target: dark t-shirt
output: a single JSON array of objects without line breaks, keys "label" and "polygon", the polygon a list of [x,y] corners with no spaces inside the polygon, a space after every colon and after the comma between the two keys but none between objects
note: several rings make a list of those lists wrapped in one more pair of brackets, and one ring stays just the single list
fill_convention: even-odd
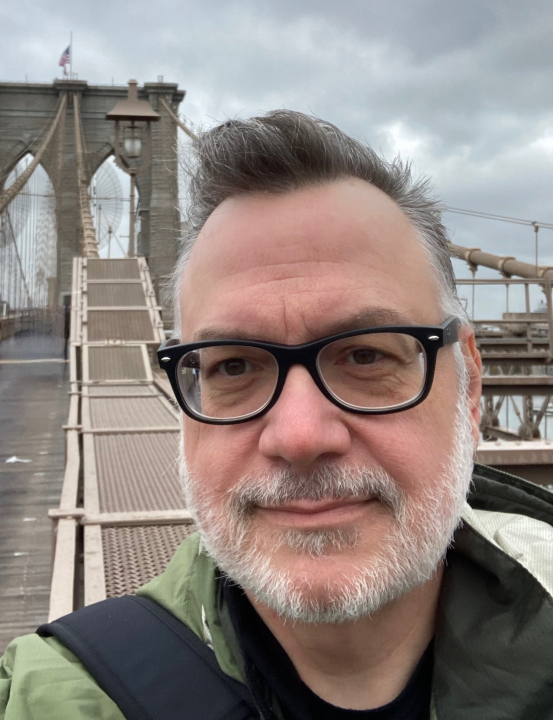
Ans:
[{"label": "dark t-shirt", "polygon": [[421,658],[406,687],[391,703],[372,710],[350,710],[337,707],[321,699],[302,681],[285,651],[262,620],[239,587],[222,579],[224,599],[245,659],[247,679],[253,694],[269,720],[272,714],[262,691],[263,686],[269,686],[278,699],[281,708],[287,720],[429,720],[430,704],[433,646],[432,642]]}]

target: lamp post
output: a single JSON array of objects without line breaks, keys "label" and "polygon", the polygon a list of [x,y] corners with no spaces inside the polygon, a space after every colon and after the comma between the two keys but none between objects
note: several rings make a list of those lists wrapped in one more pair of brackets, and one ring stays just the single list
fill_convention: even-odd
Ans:
[{"label": "lamp post", "polygon": [[[136,178],[143,173],[150,167],[152,160],[152,138],[151,123],[159,121],[160,115],[154,111],[148,101],[138,99],[138,89],[136,80],[130,80],[128,84],[128,99],[119,100],[113,109],[106,115],[106,119],[115,121],[115,160],[118,167],[130,176],[131,187],[130,194],[130,213],[128,257],[135,257],[135,232],[136,212],[135,208]],[[129,163],[143,157],[143,162],[139,165]],[[121,136],[123,141],[121,148]]]}]

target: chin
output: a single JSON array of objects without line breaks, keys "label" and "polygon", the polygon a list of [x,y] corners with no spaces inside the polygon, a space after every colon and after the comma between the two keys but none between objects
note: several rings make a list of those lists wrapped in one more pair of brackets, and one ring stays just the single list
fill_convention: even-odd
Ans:
[{"label": "chin", "polygon": [[240,584],[260,602],[268,607],[284,620],[312,624],[352,622],[371,615],[387,604],[401,597],[426,579],[400,578],[389,572],[390,566],[377,561],[365,563],[361,567],[351,562],[324,557],[318,558],[302,559],[298,562],[291,563],[284,569],[275,564],[266,574],[263,583],[255,582],[250,585],[245,576]]},{"label": "chin", "polygon": [[221,569],[259,602],[267,606],[283,619],[313,624],[350,622],[372,614],[388,603],[399,598],[427,580],[434,574],[438,563],[431,560],[426,567],[407,561],[409,554],[403,552],[398,558],[398,549],[384,542],[376,542],[369,552],[370,542],[363,542],[360,531],[354,527],[304,532],[256,532],[243,539],[239,554],[228,549],[210,547],[209,540],[205,544],[206,550],[216,559]]}]

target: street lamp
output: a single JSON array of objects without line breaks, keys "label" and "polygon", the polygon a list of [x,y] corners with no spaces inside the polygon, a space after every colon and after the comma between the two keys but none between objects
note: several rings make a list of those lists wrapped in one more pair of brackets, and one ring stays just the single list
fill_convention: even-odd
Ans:
[{"label": "street lamp", "polygon": [[[128,99],[119,100],[113,109],[106,115],[106,119],[115,121],[115,159],[117,166],[130,176],[131,185],[130,198],[130,218],[128,255],[133,258],[135,254],[135,225],[136,217],[135,206],[136,178],[143,173],[150,167],[152,160],[152,138],[151,123],[159,121],[160,115],[154,111],[148,101],[138,99],[137,80],[130,80],[128,84]],[[135,161],[143,156],[144,149],[145,153],[143,161],[140,165],[132,164],[128,161]],[[123,139],[121,148],[121,135]]]}]

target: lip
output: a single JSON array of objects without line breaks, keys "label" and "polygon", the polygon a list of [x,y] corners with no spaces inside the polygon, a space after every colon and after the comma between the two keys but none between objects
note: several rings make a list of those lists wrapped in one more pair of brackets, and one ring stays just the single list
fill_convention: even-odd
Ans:
[{"label": "lip", "polygon": [[363,499],[338,501],[340,500],[315,501],[301,500],[279,506],[257,507],[258,512],[268,520],[276,524],[288,527],[302,527],[306,529],[320,527],[328,527],[341,524],[353,520],[365,511],[367,507],[377,502],[376,498],[365,498]]}]

